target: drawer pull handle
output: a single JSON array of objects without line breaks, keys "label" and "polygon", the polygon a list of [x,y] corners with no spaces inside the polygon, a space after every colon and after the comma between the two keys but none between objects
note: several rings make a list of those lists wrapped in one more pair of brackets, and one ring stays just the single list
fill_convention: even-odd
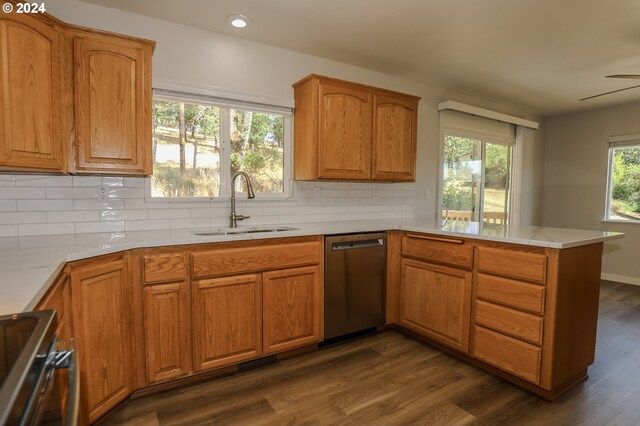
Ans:
[{"label": "drawer pull handle", "polygon": [[454,239],[453,238],[435,237],[423,235],[415,234],[407,234],[408,238],[413,238],[433,241],[440,242],[455,244],[460,244],[460,245],[464,244],[464,240]]}]

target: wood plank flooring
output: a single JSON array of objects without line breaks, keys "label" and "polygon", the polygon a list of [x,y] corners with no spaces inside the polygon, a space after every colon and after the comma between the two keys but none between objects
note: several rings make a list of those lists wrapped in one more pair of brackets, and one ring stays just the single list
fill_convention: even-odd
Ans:
[{"label": "wood plank flooring", "polygon": [[392,425],[413,424],[438,425],[640,425],[640,287],[602,281],[596,361],[589,370],[590,378],[551,403],[437,350],[394,331],[390,331],[322,349],[318,351],[225,378],[220,378],[124,402],[99,421],[99,425],[302,425]]}]

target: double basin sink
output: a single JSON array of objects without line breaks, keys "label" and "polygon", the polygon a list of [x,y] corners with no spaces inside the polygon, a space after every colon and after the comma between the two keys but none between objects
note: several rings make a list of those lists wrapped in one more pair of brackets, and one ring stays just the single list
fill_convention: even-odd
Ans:
[{"label": "double basin sink", "polygon": [[251,234],[255,233],[276,232],[289,231],[298,230],[299,228],[290,227],[286,226],[258,226],[254,227],[248,227],[226,228],[220,228],[207,230],[193,231],[194,235],[205,236],[225,235],[242,234]]}]

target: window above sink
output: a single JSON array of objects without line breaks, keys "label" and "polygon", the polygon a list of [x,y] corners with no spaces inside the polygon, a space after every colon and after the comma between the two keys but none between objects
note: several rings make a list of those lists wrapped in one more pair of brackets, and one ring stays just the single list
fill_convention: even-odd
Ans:
[{"label": "window above sink", "polygon": [[[240,100],[236,101],[213,94],[210,89],[189,86],[190,93],[175,90],[155,89],[153,104],[153,175],[147,180],[146,197],[150,200],[206,200],[229,199],[232,173],[241,170],[249,174],[258,199],[281,199],[289,196],[291,160],[291,108]],[[236,192],[241,193],[247,191],[243,183],[237,182]]]}]

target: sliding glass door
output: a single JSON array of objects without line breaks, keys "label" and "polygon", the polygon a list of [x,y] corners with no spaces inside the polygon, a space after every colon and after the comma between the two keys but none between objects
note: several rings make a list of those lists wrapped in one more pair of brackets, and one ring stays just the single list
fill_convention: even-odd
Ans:
[{"label": "sliding glass door", "polygon": [[510,192],[509,187],[510,183],[512,150],[511,146],[477,138],[458,136],[451,134],[445,134],[444,141],[444,157],[442,187],[443,200],[442,211],[442,217],[447,220],[469,221],[479,223],[481,227],[499,230],[506,229],[509,219]]}]

